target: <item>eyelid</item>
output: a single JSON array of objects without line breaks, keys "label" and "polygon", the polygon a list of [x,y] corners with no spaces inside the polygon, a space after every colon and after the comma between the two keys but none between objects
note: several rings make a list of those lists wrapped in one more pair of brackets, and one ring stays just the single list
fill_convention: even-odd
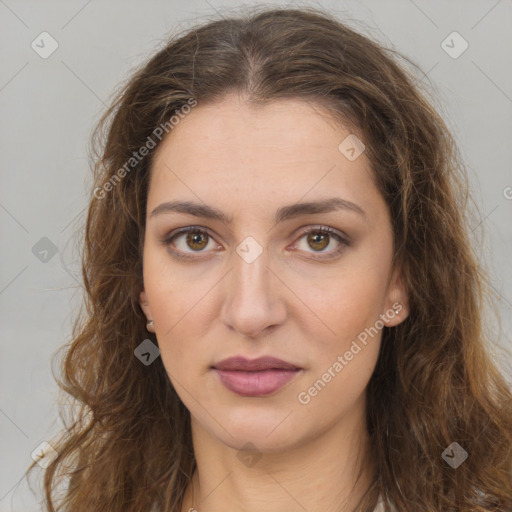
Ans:
[{"label": "eyelid", "polygon": [[[328,252],[307,252],[312,255],[305,258],[307,259],[317,261],[322,261],[326,262],[341,255],[345,248],[351,245],[351,240],[344,232],[337,230],[329,226],[321,225],[310,225],[300,230],[296,236],[298,241],[294,243],[294,247],[306,235],[310,233],[321,233],[329,235],[331,238],[335,238],[340,245],[337,249],[332,250]],[[316,253],[319,256],[315,256]]]},{"label": "eyelid", "polygon": [[[195,233],[200,233],[205,234],[211,239],[216,241],[215,237],[211,233],[209,229],[202,226],[194,225],[175,229],[163,237],[161,242],[164,246],[169,247],[174,240],[179,237],[190,232]],[[184,254],[192,254],[194,253],[185,253],[177,249],[171,249],[174,257],[185,260],[192,261],[201,258],[201,256],[187,256]],[[197,254],[206,254],[206,252],[200,252]]]},{"label": "eyelid", "polygon": [[294,236],[302,236],[310,232],[323,232],[328,234],[337,236],[341,239],[348,244],[350,240],[349,236],[344,233],[344,232],[328,226],[320,224],[313,224],[300,229]]},{"label": "eyelid", "polygon": [[[309,257],[306,259],[319,260],[328,260],[339,255],[344,248],[351,245],[350,237],[343,232],[326,225],[317,224],[311,225],[301,228],[291,236],[298,237],[296,242],[294,242],[294,247],[303,237],[309,233],[324,233],[336,239],[341,244],[339,248],[325,253],[317,251],[318,257]],[[208,228],[198,225],[193,225],[175,229],[164,236],[161,242],[164,246],[169,247],[174,240],[179,237],[190,232],[195,233],[201,233],[206,235],[218,244],[215,237]],[[201,255],[213,251],[197,251],[198,256],[193,256],[194,252],[185,252],[178,249],[171,249],[173,256],[182,259],[192,261],[195,259],[202,259]],[[314,251],[308,254],[315,254]],[[191,255],[186,257],[184,254]],[[325,254],[329,256],[322,256]]]}]

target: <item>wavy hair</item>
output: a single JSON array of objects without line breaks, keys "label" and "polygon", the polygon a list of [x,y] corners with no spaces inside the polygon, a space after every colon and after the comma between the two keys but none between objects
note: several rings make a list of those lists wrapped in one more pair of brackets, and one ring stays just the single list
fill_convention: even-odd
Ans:
[{"label": "wavy hair", "polygon": [[[375,465],[374,479],[357,507],[357,512],[372,512],[379,495],[399,512],[512,511],[512,396],[510,387],[491,356],[483,309],[491,292],[469,236],[467,177],[451,133],[419,87],[419,80],[397,58],[398,54],[353,30],[325,11],[311,8],[259,8],[229,18],[210,20],[174,36],[131,75],[121,88],[93,131],[94,179],[84,233],[82,269],[85,297],[62,363],[58,385],[75,406],[59,438],[52,443],[59,454],[44,472],[44,498],[47,511],[139,512],[146,509],[178,512],[195,467],[189,413],[174,390],[160,358],[146,367],[133,354],[144,338],[157,339],[145,331],[146,320],[139,306],[148,182],[155,148],[137,162],[129,159],[186,104],[216,102],[233,91],[257,106],[284,98],[302,99],[327,109],[339,122],[353,127],[365,143],[375,182],[389,207],[393,226],[395,264],[400,266],[409,297],[410,315],[401,325],[384,329],[378,363],[367,387],[367,423]],[[454,441],[470,454],[455,470],[440,455]],[[58,484],[65,484],[57,498]]]}]

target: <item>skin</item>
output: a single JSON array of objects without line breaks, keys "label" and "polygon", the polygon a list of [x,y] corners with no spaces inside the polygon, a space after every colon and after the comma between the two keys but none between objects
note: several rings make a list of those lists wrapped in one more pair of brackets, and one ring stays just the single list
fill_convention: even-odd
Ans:
[{"label": "skin", "polygon": [[[181,511],[194,507],[200,511],[352,511],[367,486],[372,472],[371,458],[362,461],[369,444],[365,422],[366,388],[376,364],[381,341],[381,330],[336,374],[307,404],[299,403],[298,394],[308,390],[349,348],[358,335],[384,315],[387,328],[402,322],[408,314],[407,299],[398,271],[393,268],[392,226],[387,205],[374,183],[365,152],[351,162],[337,147],[353,131],[335,122],[320,108],[302,100],[283,99],[265,106],[251,107],[239,96],[230,95],[213,104],[200,104],[184,117],[158,148],[151,170],[143,260],[144,288],[140,295],[141,306],[148,320],[153,320],[162,360],[171,381],[190,414],[197,470],[194,476],[196,500],[192,504],[192,486],[188,487]],[[241,397],[224,387],[211,365],[235,354],[253,358],[269,354],[303,368],[285,387],[266,397]],[[357,204],[366,215],[347,209],[304,215],[275,225],[274,213],[281,206],[337,196]],[[173,200],[187,200],[211,205],[234,217],[232,225],[183,213],[171,212],[150,216],[159,204]],[[185,226],[201,226],[210,234],[197,245],[187,245],[187,233],[165,246],[167,235]],[[307,229],[328,226],[350,238],[348,247],[331,236],[318,245],[308,240]],[[250,264],[235,251],[248,235],[254,238],[264,251]],[[254,465],[246,464],[236,455],[250,441],[261,456]],[[182,260],[173,258],[172,247],[198,259]],[[398,303],[400,314],[390,317],[384,313]]]}]

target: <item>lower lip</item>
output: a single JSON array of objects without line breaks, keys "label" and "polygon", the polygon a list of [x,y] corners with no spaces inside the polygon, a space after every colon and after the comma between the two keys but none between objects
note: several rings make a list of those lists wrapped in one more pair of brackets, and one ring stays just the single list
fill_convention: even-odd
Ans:
[{"label": "lower lip", "polygon": [[255,397],[268,395],[275,392],[283,387],[295,377],[300,370],[289,370],[275,369],[247,372],[249,371],[231,371],[214,369],[219,376],[221,381],[227,389],[242,396],[248,396]]}]

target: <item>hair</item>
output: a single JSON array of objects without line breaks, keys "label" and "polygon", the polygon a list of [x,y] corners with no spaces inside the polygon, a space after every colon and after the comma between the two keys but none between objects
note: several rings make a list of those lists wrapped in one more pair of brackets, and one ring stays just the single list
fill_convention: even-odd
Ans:
[{"label": "hair", "polygon": [[[419,86],[412,72],[398,63],[397,54],[347,26],[325,11],[310,8],[259,8],[228,19],[210,20],[171,38],[130,76],[97,124],[92,137],[95,154],[94,179],[84,232],[82,270],[85,296],[62,362],[60,388],[76,407],[54,445],[58,455],[43,473],[46,510],[129,512],[149,509],[178,512],[196,465],[190,431],[190,415],[171,384],[160,357],[146,367],[133,354],[144,338],[157,339],[145,330],[146,320],[139,305],[147,194],[154,149],[134,164],[130,159],[178,111],[196,100],[199,105],[218,101],[234,92],[256,106],[283,99],[300,99],[322,108],[363,140],[376,185],[390,209],[394,241],[394,264],[399,268],[408,294],[410,314],[399,326],[384,329],[378,362],[368,385],[366,419],[375,469],[373,478],[356,511],[373,511],[379,496],[398,511],[512,511],[512,396],[510,387],[490,355],[482,310],[491,292],[469,237],[467,177],[452,135]],[[458,468],[451,468],[440,455],[454,441],[470,454]],[[66,484],[57,500],[57,485]]]}]

